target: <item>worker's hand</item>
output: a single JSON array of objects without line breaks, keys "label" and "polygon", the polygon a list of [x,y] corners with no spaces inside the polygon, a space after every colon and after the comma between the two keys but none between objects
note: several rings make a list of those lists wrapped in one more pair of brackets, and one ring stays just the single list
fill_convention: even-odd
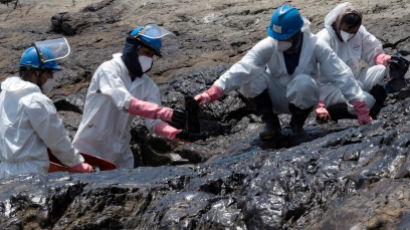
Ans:
[{"label": "worker's hand", "polygon": [[92,166],[87,163],[82,163],[78,164],[70,168],[70,172],[75,173],[87,173],[94,172],[94,170]]},{"label": "worker's hand", "polygon": [[363,125],[368,123],[372,121],[373,120],[371,116],[369,114],[370,112],[365,102],[353,101],[351,101],[350,104],[352,104],[354,107],[357,118],[358,121],[360,125]]},{"label": "worker's hand", "polygon": [[325,106],[324,102],[321,99],[315,109],[316,119],[319,121],[326,121],[331,120],[331,117],[328,111]]},{"label": "worker's hand", "polygon": [[223,94],[221,89],[215,85],[211,85],[213,86],[209,89],[200,94],[196,95],[194,98],[194,99],[199,102],[197,103],[201,106],[211,102],[219,99]]},{"label": "worker's hand", "polygon": [[161,121],[160,121],[158,122],[157,122],[154,128],[154,133],[158,135],[166,138],[170,140],[174,140],[177,134],[181,132],[183,130],[179,129],[178,129],[165,122]]}]

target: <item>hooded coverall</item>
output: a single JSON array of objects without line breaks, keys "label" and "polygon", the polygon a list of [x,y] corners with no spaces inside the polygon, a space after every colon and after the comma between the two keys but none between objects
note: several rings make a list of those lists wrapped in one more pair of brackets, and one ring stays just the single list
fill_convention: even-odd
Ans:
[{"label": "hooded coverall", "polygon": [[[145,74],[133,81],[131,79],[127,68],[121,58],[121,52],[113,55],[112,59],[101,64],[96,71],[93,76],[87,93],[83,116],[81,123],[73,141],[73,145],[77,151],[92,154],[114,162],[119,168],[133,168],[134,164],[134,157],[129,145],[131,139],[130,126],[134,116],[127,111],[129,103],[133,97],[160,105],[160,93],[156,84]],[[159,120],[145,118],[144,120],[148,129],[152,130]]]},{"label": "hooded coverall", "polygon": [[[348,2],[337,5],[332,11],[330,11],[325,18],[325,28],[320,31],[317,35],[318,39],[329,45],[343,62],[351,69],[355,77],[364,91],[368,92],[377,84],[382,85],[386,74],[386,68],[383,64],[375,65],[375,58],[379,55],[384,53],[381,42],[374,36],[367,31],[365,27],[361,25],[358,31],[351,39],[346,42],[341,41],[338,37],[332,25],[343,11],[347,7],[352,7],[351,3]],[[345,103],[346,99],[341,91],[330,83],[329,79],[323,71],[320,78],[320,96],[326,106],[341,103]],[[366,67],[361,70],[361,61],[365,61]],[[353,111],[351,106],[349,106],[349,112]]]},{"label": "hooded coverall", "polygon": [[368,107],[372,106],[374,102],[374,98],[369,94],[363,91],[354,77],[350,69],[335,53],[328,45],[323,42],[318,40],[309,30],[309,22],[304,18],[304,26],[302,27],[303,37],[302,49],[299,59],[299,63],[292,75],[288,74],[283,53],[277,50],[277,40],[270,37],[265,38],[254,46],[240,61],[236,63],[214,83],[224,93],[234,89],[240,88],[241,93],[248,97],[254,97],[258,95],[268,88],[273,107],[274,113],[290,113],[289,108],[289,103],[293,104],[301,109],[305,109],[315,106],[319,100],[319,87],[317,83],[318,73],[319,69],[325,78],[343,93],[344,97],[349,101],[365,101]]},{"label": "hooded coverall", "polygon": [[80,154],[75,152],[70,140],[67,135],[62,122],[58,117],[57,112],[53,103],[48,97],[43,94],[38,86],[28,81],[23,80],[18,77],[9,77],[1,84],[0,103],[0,177],[1,178],[23,174],[37,173],[47,173],[49,166],[49,159],[47,149],[48,147],[60,161],[70,167],[74,166],[85,161]]}]

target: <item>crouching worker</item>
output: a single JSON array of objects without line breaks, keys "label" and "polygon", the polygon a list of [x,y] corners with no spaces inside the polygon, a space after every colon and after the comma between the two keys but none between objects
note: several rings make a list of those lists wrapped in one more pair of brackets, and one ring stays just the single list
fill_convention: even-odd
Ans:
[{"label": "crouching worker", "polygon": [[297,9],[291,6],[285,5],[274,11],[268,30],[268,37],[256,44],[239,62],[235,64],[216,81],[211,88],[194,98],[202,105],[218,99],[225,93],[240,87],[240,91],[248,97],[255,97],[257,107],[265,124],[265,128],[260,134],[260,140],[272,140],[282,131],[277,114],[284,113],[291,114],[290,127],[295,135],[304,134],[303,126],[307,117],[319,100],[319,87],[316,80],[318,76],[318,66],[320,66],[320,72],[324,74],[333,85],[338,88],[354,107],[360,124],[365,124],[371,121],[368,108],[374,103],[373,97],[363,91],[355,80],[351,71],[337,56],[329,46],[319,41],[309,30],[309,22],[301,17]]},{"label": "crouching worker", "polygon": [[38,174],[47,173],[49,168],[49,160],[47,148],[62,162],[69,167],[71,172],[93,172],[93,168],[89,164],[85,163],[83,158],[80,154],[76,153],[66,132],[62,122],[58,117],[55,106],[51,100],[42,93],[42,88],[47,81],[53,77],[53,71],[62,69],[55,60],[68,56],[70,49],[68,44],[65,38],[61,38],[37,42],[31,47],[24,51],[21,57],[19,67],[19,77],[10,77],[1,83],[0,105],[0,178],[24,174]]},{"label": "crouching worker", "polygon": [[[397,55],[392,56],[384,53],[381,42],[374,36],[366,30],[362,23],[362,13],[353,7],[351,3],[347,2],[338,5],[328,13],[325,19],[325,27],[317,34],[317,38],[329,45],[343,62],[350,68],[362,89],[372,95],[376,101],[370,111],[371,118],[375,119],[383,105],[388,93],[396,92],[406,85],[404,76],[408,68],[408,62]],[[321,96],[321,100],[315,110],[317,119],[321,121],[331,120],[329,119],[337,120],[343,118],[355,118],[352,106],[348,104],[340,90],[329,83],[328,78],[324,77],[320,80]],[[365,63],[367,65],[362,69],[361,63]]]},{"label": "crouching worker", "polygon": [[184,134],[181,128],[185,128],[186,120],[185,112],[174,110],[170,108],[161,106],[160,93],[158,87],[146,73],[151,69],[154,55],[170,58],[174,56],[179,48],[179,42],[174,34],[155,24],[149,24],[135,29],[127,36],[123,52],[114,54],[112,59],[101,64],[93,75],[87,94],[82,120],[73,142],[74,147],[80,152],[85,152],[102,157],[111,161],[121,168],[134,168],[134,157],[129,145],[131,138],[129,127],[135,114],[144,117],[146,126],[156,134],[171,140],[183,139],[180,135]]}]

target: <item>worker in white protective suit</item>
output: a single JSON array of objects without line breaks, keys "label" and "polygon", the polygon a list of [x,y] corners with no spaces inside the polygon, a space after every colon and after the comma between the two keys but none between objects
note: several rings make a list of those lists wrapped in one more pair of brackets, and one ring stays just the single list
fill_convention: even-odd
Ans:
[{"label": "worker in white protective suit", "polygon": [[[381,43],[378,39],[366,30],[362,23],[362,13],[353,7],[351,3],[347,2],[338,5],[328,13],[325,19],[325,28],[320,31],[317,35],[318,39],[328,44],[352,71],[359,84],[364,91],[368,92],[374,97],[376,101],[369,114],[375,119],[381,108],[388,93],[396,91],[405,86],[406,82],[404,78],[404,75],[408,67],[408,62],[406,68],[406,60],[400,57],[385,54]],[[343,118],[355,117],[352,108],[347,102],[340,89],[331,84],[328,77],[320,77],[321,100],[315,110],[316,116],[318,120],[324,121],[332,119],[335,120]],[[390,69],[390,76],[391,80],[385,85],[385,81],[389,72]],[[361,61],[367,65],[361,69]],[[397,66],[388,68],[390,63]],[[398,69],[400,73],[396,73]]]},{"label": "worker in white protective suit", "polygon": [[354,107],[360,124],[365,124],[371,121],[368,108],[374,103],[373,97],[363,91],[353,77],[352,73],[345,63],[339,59],[329,46],[320,41],[309,31],[309,22],[301,17],[297,9],[291,6],[285,5],[280,7],[274,12],[268,30],[268,37],[256,44],[244,57],[221,76],[209,89],[194,98],[202,105],[218,99],[226,92],[241,87],[240,91],[248,97],[255,97],[258,109],[262,115],[262,119],[265,123],[265,128],[260,134],[261,140],[271,140],[279,134],[281,129],[277,113],[292,113],[290,127],[296,135],[303,134],[303,125],[308,115],[317,104],[319,100],[319,87],[316,80],[318,69],[318,64],[322,64],[320,70],[343,94]]},{"label": "worker in white protective suit", "polygon": [[161,106],[160,93],[157,86],[146,73],[151,69],[154,55],[166,57],[174,57],[179,47],[179,42],[174,34],[155,24],[149,24],[144,26],[140,26],[133,30],[128,36],[122,53],[115,53],[112,59],[101,64],[93,75],[87,94],[82,121],[72,143],[78,151],[92,154],[113,161],[119,168],[134,168],[134,157],[129,145],[131,139],[130,126],[135,114],[144,117],[146,126],[156,134],[171,140],[183,139],[183,129],[186,123],[185,112]]},{"label": "worker in white protective suit", "polygon": [[0,106],[0,178],[24,174],[38,174],[47,173],[50,165],[47,147],[62,163],[70,167],[70,172],[92,172],[93,168],[89,164],[85,163],[83,157],[75,151],[61,121],[57,115],[56,109],[53,103],[47,96],[42,93],[42,89],[46,82],[53,77],[53,71],[61,69],[56,60],[68,56],[70,51],[69,46],[65,38],[61,38],[37,42],[23,53],[21,57],[19,66],[20,76],[10,77],[1,83]]}]

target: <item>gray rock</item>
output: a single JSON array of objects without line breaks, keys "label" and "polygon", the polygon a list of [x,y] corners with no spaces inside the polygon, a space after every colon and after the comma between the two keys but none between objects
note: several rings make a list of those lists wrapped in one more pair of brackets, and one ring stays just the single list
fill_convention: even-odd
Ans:
[{"label": "gray rock", "polygon": [[[315,229],[409,229],[410,198],[409,197],[410,87],[389,96],[377,120],[365,126],[358,126],[356,120],[341,120],[337,123],[317,124],[312,113],[304,126],[308,136],[301,138],[293,137],[288,127],[289,115],[281,115],[282,135],[275,143],[262,143],[257,138],[262,126],[251,102],[235,91],[228,93],[221,100],[202,107],[199,115],[201,128],[210,134],[210,138],[189,143],[173,143],[148,133],[141,119],[136,119],[131,128],[132,139],[131,143],[137,168],[130,170],[123,169],[87,174],[56,173],[36,176],[25,175],[0,181],[0,229],[47,228],[64,229]],[[29,12],[23,15],[17,10],[0,7],[0,14],[5,21],[1,26],[0,51],[7,58],[0,62],[0,79],[16,73],[19,56],[33,41],[67,35],[72,48],[72,55],[61,64],[65,68],[56,78],[56,84],[50,95],[63,118],[66,127],[72,138],[80,121],[87,87],[93,72],[102,62],[111,58],[111,54],[121,51],[127,32],[139,25],[153,21],[175,32],[181,42],[181,49],[175,60],[155,59],[153,69],[148,73],[160,86],[163,104],[177,109],[184,108],[184,95],[194,95],[210,87],[216,79],[258,41],[266,36],[266,29],[273,11],[282,3],[264,0],[255,2],[187,1],[133,1],[129,0],[93,1],[43,1],[33,0],[22,3],[20,12]],[[404,1],[387,3],[377,0],[370,2],[356,2],[365,15],[364,25],[383,42],[386,53],[398,52],[408,56],[410,41],[408,35],[409,22],[408,3]],[[313,32],[323,27],[323,17],[334,5],[324,1],[296,0],[288,3],[298,6],[305,17],[311,20]]]}]

